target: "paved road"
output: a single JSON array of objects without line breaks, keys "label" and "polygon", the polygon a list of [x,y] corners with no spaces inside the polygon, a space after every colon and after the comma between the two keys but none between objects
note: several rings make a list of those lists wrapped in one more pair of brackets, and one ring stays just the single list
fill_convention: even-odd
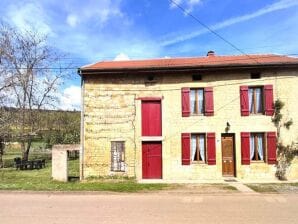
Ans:
[{"label": "paved road", "polygon": [[153,194],[149,193],[143,194],[52,194],[8,193],[0,192],[0,224],[19,224],[24,223],[33,224],[37,223],[48,224],[94,224],[113,223],[111,224],[126,223],[154,224],[179,223],[185,224],[204,223],[235,223],[239,224],[244,223],[297,223],[298,217],[298,194],[284,195],[252,195],[236,193],[237,194],[213,195],[191,194]]}]

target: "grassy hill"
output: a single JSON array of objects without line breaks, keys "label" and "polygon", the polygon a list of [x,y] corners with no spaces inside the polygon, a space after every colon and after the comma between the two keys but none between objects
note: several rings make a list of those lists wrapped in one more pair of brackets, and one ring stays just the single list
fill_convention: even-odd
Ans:
[{"label": "grassy hill", "polygon": [[18,137],[20,134],[21,129],[20,124],[20,120],[22,119],[22,115],[24,114],[26,121],[28,124],[25,128],[26,132],[31,132],[35,135],[34,140],[43,141],[49,141],[49,138],[54,138],[57,140],[52,143],[63,143],[64,139],[68,143],[72,142],[76,143],[79,141],[80,129],[80,119],[81,115],[80,111],[73,111],[51,110],[36,110],[30,111],[28,110],[23,113],[15,108],[1,107],[0,110],[0,137],[4,138],[6,142],[7,141],[18,141]]}]

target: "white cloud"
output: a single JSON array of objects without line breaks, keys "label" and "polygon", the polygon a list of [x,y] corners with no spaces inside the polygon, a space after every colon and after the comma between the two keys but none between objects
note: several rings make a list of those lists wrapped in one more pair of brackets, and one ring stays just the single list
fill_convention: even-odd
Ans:
[{"label": "white cloud", "polygon": [[71,86],[66,88],[63,90],[63,94],[60,97],[60,109],[65,110],[80,110],[81,102],[81,88],[78,86],[71,85]]},{"label": "white cloud", "polygon": [[68,12],[68,15],[66,19],[67,24],[73,27],[80,23],[87,21],[92,21],[92,23],[97,24],[102,26],[106,24],[110,19],[115,18],[123,17],[124,15],[120,8],[121,0],[96,0],[82,1],[73,0],[65,2],[65,7]]},{"label": "white cloud", "polygon": [[114,61],[123,61],[130,60],[130,58],[128,57],[129,56],[124,53],[121,53],[117,55],[114,59]]},{"label": "white cloud", "polygon": [[[237,17],[231,18],[213,25],[209,27],[213,30],[218,30],[239,23],[253,19],[272,12],[280,10],[289,8],[298,5],[298,1],[296,0],[281,0],[258,10],[249,14],[244,15]],[[202,29],[197,31],[191,32],[177,36],[177,33],[172,36],[174,36],[173,38],[169,38],[161,43],[161,46],[167,46],[171,45],[191,39],[192,39],[206,33],[211,32],[205,29]]]},{"label": "white cloud", "polygon": [[78,23],[78,17],[75,15],[70,14],[67,16],[67,20],[66,20],[68,25],[72,27],[76,27],[76,26]]},{"label": "white cloud", "polygon": [[27,30],[35,29],[44,34],[53,34],[53,32],[47,21],[47,14],[46,12],[41,5],[37,2],[31,2],[27,3],[17,4],[12,4],[8,7],[5,20],[9,23],[15,25],[18,29],[22,30],[26,29]]}]

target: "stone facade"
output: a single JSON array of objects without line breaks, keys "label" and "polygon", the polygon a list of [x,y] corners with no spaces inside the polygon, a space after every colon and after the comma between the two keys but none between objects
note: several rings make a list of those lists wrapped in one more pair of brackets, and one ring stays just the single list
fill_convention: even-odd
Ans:
[{"label": "stone facade", "polygon": [[[155,73],[155,82],[146,82],[148,75],[142,73],[138,74],[88,75],[84,76],[83,88],[83,144],[82,173],[84,178],[92,176],[125,175],[142,179],[142,147],[141,124],[141,101],[138,97],[161,97],[162,111],[162,180],[215,180],[222,179],[222,165],[221,134],[225,133],[226,123],[229,122],[230,126],[229,133],[235,133],[235,144],[236,178],[250,180],[271,180],[275,179],[276,166],[261,162],[253,162],[249,165],[241,165],[241,151],[240,132],[246,131],[251,132],[263,132],[276,131],[270,116],[260,115],[241,117],[240,112],[240,100],[239,91],[240,85],[262,85],[273,84],[274,99],[279,99],[286,103],[282,112],[285,118],[293,118],[293,124],[290,130],[282,129],[282,138],[285,144],[298,141],[298,102],[297,91],[298,81],[297,70],[267,70],[261,73],[261,79],[251,79],[249,71],[202,72],[202,81],[192,81],[192,74],[161,74]],[[216,165],[198,164],[192,164],[188,166],[181,166],[181,136],[183,132],[196,133],[216,132]],[[181,88],[186,87],[199,88],[213,86],[214,102],[214,117],[200,116],[181,117]],[[111,141],[125,141],[125,172],[111,172]],[[298,179],[298,162],[297,157],[288,171],[288,179]]]}]

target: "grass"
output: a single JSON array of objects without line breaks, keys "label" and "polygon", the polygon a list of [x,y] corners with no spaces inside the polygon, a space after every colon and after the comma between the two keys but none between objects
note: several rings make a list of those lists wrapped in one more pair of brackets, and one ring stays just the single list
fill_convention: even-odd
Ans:
[{"label": "grass", "polygon": [[257,192],[264,193],[290,193],[288,192],[294,193],[298,193],[298,183],[265,183],[261,184],[247,184],[245,185]]},{"label": "grass", "polygon": [[[11,168],[1,169],[0,172],[0,190],[20,190],[43,191],[102,191],[125,192],[131,192],[150,191],[166,189],[169,186],[165,184],[139,184],[134,180],[128,179],[110,180],[106,179],[102,180],[95,180],[83,182],[77,182],[79,181],[63,183],[63,182],[53,181],[51,177],[51,166],[47,164],[46,168],[39,170],[24,170],[22,171]],[[78,160],[70,160],[69,163],[69,170],[71,174],[78,174],[77,167],[78,169]]]},{"label": "grass", "polygon": [[277,189],[272,186],[272,184],[246,184],[246,186],[247,186],[253,190],[260,193],[274,193],[278,192]]},{"label": "grass", "polygon": [[237,191],[239,190],[235,187],[230,185],[224,185],[223,188],[225,190]]},{"label": "grass", "polygon": [[82,182],[77,181],[79,176],[79,160],[68,160],[69,177],[72,177],[71,182],[64,183],[52,180],[51,175],[51,165],[50,156],[52,155],[47,152],[42,152],[39,148],[43,148],[41,143],[33,142],[29,159],[45,158],[47,160],[46,167],[40,170],[16,170],[12,167],[14,163],[13,160],[16,157],[21,157],[21,151],[19,145],[14,145],[12,144],[6,147],[3,157],[4,165],[8,168],[0,169],[0,190],[20,190],[43,191],[103,191],[126,192],[131,192],[150,191],[166,189],[169,186],[165,184],[138,184],[134,179],[124,178],[121,179],[95,178]]}]

